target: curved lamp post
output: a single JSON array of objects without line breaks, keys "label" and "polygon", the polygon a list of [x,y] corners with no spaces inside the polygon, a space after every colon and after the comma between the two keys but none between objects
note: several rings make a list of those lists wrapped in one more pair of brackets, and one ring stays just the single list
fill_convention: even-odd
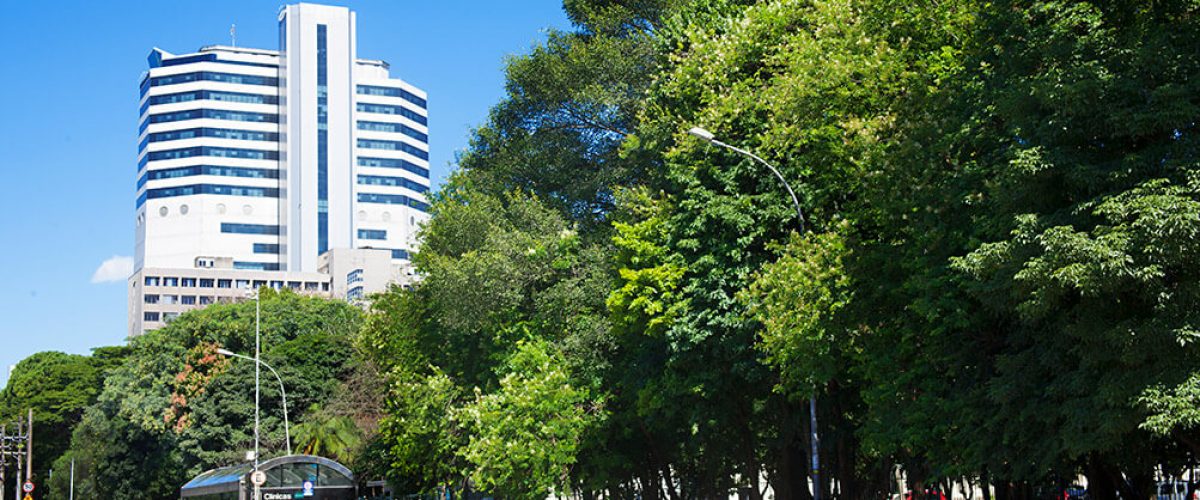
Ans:
[{"label": "curved lamp post", "polygon": [[[285,430],[286,449],[288,455],[292,455],[290,444],[290,433],[287,408],[286,395],[283,382],[276,370],[267,363],[248,356],[238,354],[222,348],[218,348],[216,353],[226,356],[244,359],[251,361],[256,361],[271,372],[275,377],[279,383],[282,399]],[[257,442],[256,445],[256,462],[258,461],[257,452]],[[256,420],[256,436],[258,432],[257,428],[258,424]]]},{"label": "curved lamp post", "polygon": [[[758,156],[746,150],[725,143],[716,139],[714,134],[702,127],[693,127],[687,132],[691,135],[714,145],[722,147],[748,157],[769,169],[780,181],[791,197],[796,211],[800,233],[805,232],[805,219],[798,198],[790,185],[776,168]],[[821,500],[820,466],[819,455],[819,439],[817,426],[816,395],[814,389],[814,394],[809,400],[810,411],[811,477],[813,484],[813,500]]]}]

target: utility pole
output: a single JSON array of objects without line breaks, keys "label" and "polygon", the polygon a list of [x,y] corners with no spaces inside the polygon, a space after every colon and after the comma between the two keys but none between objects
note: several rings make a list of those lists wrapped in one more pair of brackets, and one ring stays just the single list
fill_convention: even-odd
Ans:
[{"label": "utility pole", "polygon": [[16,441],[16,450],[13,452],[16,457],[16,465],[17,469],[15,477],[14,500],[21,500],[21,481],[23,469],[24,455],[21,449],[21,440],[23,433],[23,421],[18,418],[17,430],[17,434],[14,438]]},{"label": "utility pole", "polygon": [[25,482],[32,482],[33,456],[33,419],[32,408],[27,409],[27,420],[26,445],[26,467]]},{"label": "utility pole", "polygon": [[0,500],[4,498],[6,482],[6,475],[8,451],[8,443],[6,431],[8,425],[0,425]]}]

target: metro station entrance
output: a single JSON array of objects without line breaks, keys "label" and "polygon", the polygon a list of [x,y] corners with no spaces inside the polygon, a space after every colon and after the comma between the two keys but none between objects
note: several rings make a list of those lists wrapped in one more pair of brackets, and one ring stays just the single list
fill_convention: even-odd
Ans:
[{"label": "metro station entrance", "polygon": [[[309,455],[290,455],[261,462],[258,468],[266,473],[266,481],[261,488],[261,500],[281,500],[302,499],[325,500],[353,500],[358,496],[353,473],[340,463],[321,457]],[[210,470],[200,474],[180,488],[180,498],[190,500],[255,500],[250,476],[254,468],[253,464],[248,463]]]}]

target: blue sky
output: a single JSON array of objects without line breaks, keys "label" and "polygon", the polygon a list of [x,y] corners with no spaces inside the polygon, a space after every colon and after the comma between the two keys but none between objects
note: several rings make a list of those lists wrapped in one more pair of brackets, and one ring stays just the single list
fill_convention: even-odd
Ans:
[{"label": "blue sky", "polygon": [[[5,6],[5,29],[0,31],[0,44],[8,49],[0,70],[0,215],[0,373],[0,386],[7,381],[7,367],[32,353],[49,349],[84,354],[92,347],[123,343],[126,332],[127,289],[124,281],[92,284],[92,276],[106,259],[132,255],[139,76],[146,70],[146,54],[155,46],[174,53],[187,53],[209,44],[228,44],[230,24],[237,24],[238,45],[274,49],[277,44],[276,14],[282,2],[253,0],[164,1],[14,2]],[[551,29],[570,27],[557,0],[457,1],[373,0],[337,3],[357,11],[359,57],[388,60],[393,74],[429,92],[431,166],[435,184],[450,172],[455,153],[466,146],[470,130],[484,121],[490,106],[503,96],[503,63],[506,56],[525,53]]]}]

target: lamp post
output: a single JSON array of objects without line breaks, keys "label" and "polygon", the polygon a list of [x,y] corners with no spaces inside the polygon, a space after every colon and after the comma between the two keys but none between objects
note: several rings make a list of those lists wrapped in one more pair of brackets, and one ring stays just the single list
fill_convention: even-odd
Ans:
[{"label": "lamp post", "polygon": [[[691,135],[714,145],[722,147],[748,157],[763,165],[775,175],[783,185],[792,199],[798,220],[799,230],[801,234],[805,231],[805,219],[798,198],[790,185],[776,168],[758,156],[744,149],[733,146],[716,139],[713,133],[701,127],[693,127],[687,132]],[[810,414],[811,476],[813,487],[813,500],[821,500],[820,466],[819,455],[819,438],[817,426],[816,393],[815,389],[809,400]]]},{"label": "lamp post", "polygon": [[[282,400],[285,430],[286,450],[288,455],[292,455],[290,444],[290,433],[287,406],[285,389],[281,378],[274,368],[265,362],[243,355],[238,354],[222,348],[218,348],[216,353],[226,356],[244,359],[251,361],[255,361],[268,369],[275,377],[279,384]],[[258,461],[257,452],[257,445],[256,448],[256,466]],[[257,434],[257,421],[256,423],[256,436]]]}]

